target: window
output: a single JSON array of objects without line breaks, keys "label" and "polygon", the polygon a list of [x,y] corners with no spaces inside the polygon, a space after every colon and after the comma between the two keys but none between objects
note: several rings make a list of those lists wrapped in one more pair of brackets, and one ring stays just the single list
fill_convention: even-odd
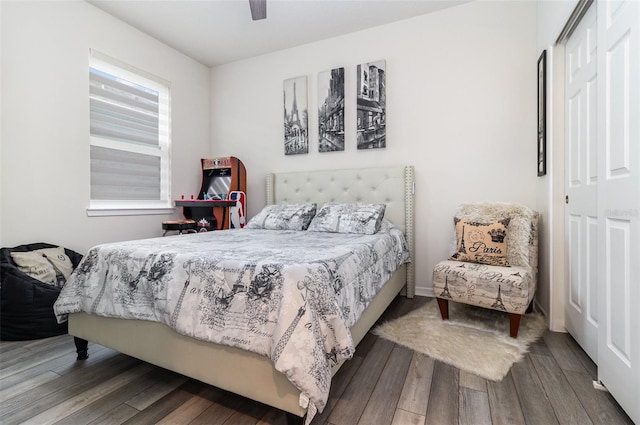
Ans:
[{"label": "window", "polygon": [[91,197],[89,215],[153,213],[167,213],[166,208],[171,208],[170,189],[170,83],[92,50],[90,57],[89,78],[90,118],[90,175]]}]

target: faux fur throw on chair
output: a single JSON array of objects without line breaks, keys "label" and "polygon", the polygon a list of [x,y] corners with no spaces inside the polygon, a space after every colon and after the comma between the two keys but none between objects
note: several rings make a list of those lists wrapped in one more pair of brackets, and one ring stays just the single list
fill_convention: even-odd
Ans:
[{"label": "faux fur throw on chair", "polygon": [[[455,213],[455,217],[467,220],[480,221],[485,222],[502,220],[506,218],[511,218],[507,231],[507,260],[510,265],[519,266],[530,266],[532,262],[530,260],[530,246],[534,236],[531,223],[537,223],[537,212],[536,212],[525,206],[513,203],[497,202],[473,202],[461,204]],[[453,239],[451,253],[455,252],[456,240],[455,230],[453,232]],[[537,259],[534,259],[534,263],[537,263]]]}]

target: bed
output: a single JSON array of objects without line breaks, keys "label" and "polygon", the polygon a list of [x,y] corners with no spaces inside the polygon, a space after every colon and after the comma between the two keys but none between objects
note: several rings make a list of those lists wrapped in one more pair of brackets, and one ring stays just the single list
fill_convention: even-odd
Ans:
[{"label": "bed", "polygon": [[[160,322],[117,318],[77,312],[68,314],[69,334],[76,336],[80,359],[86,353],[86,341],[91,341],[164,368],[261,402],[287,412],[289,418],[306,418],[307,422],[311,420],[319,403],[307,394],[315,393],[299,390],[300,383],[287,372],[282,373],[269,357],[239,348],[243,345],[230,346],[211,342],[185,335]],[[412,166],[268,174],[266,179],[267,205],[316,203],[319,207],[327,202],[350,203],[372,203],[385,204],[384,217],[403,232],[411,256],[413,249],[413,212],[414,172]],[[366,308],[349,327],[348,331],[355,347],[396,296],[404,289],[408,298],[414,295],[414,265],[410,262],[401,265],[366,303]],[[339,355],[330,373],[335,373],[344,360]],[[199,235],[174,236],[174,238],[199,238]],[[334,323],[327,322],[324,328],[334,331]]]}]

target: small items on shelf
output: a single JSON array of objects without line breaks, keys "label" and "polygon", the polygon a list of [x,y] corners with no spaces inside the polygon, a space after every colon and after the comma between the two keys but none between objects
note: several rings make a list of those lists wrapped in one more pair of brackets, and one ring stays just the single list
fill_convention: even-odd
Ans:
[{"label": "small items on shelf", "polygon": [[197,199],[193,194],[186,200],[183,194],[180,200],[175,200],[175,205],[183,209],[184,220],[166,221],[162,223],[164,234],[171,230],[176,230],[180,233],[240,228],[244,227],[246,206],[246,170],[243,163],[237,158],[233,157],[210,158],[201,158],[202,177],[200,190]]}]

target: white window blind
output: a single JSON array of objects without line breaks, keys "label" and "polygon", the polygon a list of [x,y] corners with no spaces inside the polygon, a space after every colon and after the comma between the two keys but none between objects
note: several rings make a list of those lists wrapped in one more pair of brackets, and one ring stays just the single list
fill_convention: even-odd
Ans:
[{"label": "white window blind", "polygon": [[91,197],[90,210],[116,211],[120,210],[170,208],[170,83],[95,51],[91,51],[89,74],[90,124],[90,159]]}]

